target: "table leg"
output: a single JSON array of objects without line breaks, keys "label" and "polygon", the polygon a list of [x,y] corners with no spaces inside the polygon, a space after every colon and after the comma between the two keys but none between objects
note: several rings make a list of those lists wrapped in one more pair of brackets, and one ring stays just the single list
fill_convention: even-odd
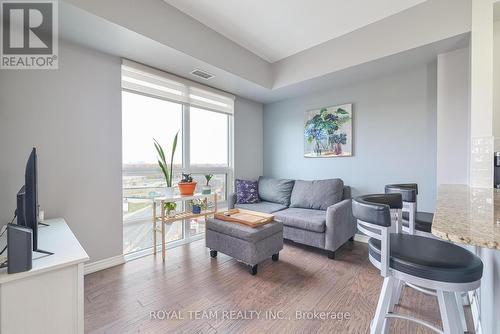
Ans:
[{"label": "table leg", "polygon": [[217,194],[214,194],[214,203],[215,201],[214,206],[214,212],[217,212],[217,203],[218,199],[217,198]]},{"label": "table leg", "polygon": [[157,240],[156,233],[157,235],[156,225],[157,227],[156,220],[157,220],[156,213],[156,202],[157,201],[153,200],[153,231],[153,254],[156,255],[156,246]]},{"label": "table leg", "polygon": [[165,241],[165,211],[163,202],[161,202],[161,235],[162,241],[161,239],[162,247],[162,260],[165,261],[166,252]]},{"label": "table leg", "polygon": [[203,201],[204,201],[206,207],[205,209],[205,214],[204,216],[205,222],[206,222],[208,215],[206,213],[207,212],[209,211],[209,197],[205,197]]}]

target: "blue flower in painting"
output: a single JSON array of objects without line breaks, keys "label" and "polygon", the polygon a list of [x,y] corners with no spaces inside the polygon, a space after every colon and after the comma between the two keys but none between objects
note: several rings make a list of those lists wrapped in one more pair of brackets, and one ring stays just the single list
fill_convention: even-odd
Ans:
[{"label": "blue flower in painting", "polygon": [[317,127],[314,123],[310,123],[306,125],[304,134],[306,139],[310,142],[314,140],[322,140],[327,138],[328,136],[327,132],[323,128]]},{"label": "blue flower in painting", "polygon": [[328,122],[336,122],[339,118],[339,117],[333,114],[326,114],[328,115],[324,116],[324,120]]}]

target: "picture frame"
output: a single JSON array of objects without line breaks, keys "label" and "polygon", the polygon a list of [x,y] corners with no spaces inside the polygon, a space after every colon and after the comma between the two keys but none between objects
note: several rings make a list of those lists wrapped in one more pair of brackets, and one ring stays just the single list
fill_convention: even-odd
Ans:
[{"label": "picture frame", "polygon": [[353,137],[352,124],[352,103],[319,108],[306,111],[303,132],[304,130],[304,157],[311,158],[321,158],[348,157],[352,156]]}]

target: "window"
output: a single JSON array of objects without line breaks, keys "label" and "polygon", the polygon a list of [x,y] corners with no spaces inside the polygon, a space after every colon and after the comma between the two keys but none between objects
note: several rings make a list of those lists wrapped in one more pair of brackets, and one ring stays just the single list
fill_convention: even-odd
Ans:
[{"label": "window", "polygon": [[229,116],[226,114],[214,112],[197,108],[190,108],[190,163],[194,166],[204,166],[227,167],[229,163],[228,131]]},{"label": "window", "polygon": [[[122,94],[122,111],[123,199],[124,245],[124,252],[129,253],[148,248],[152,246],[152,224],[145,224],[151,221],[152,213],[152,198],[161,195],[165,184],[163,176],[157,167],[156,159],[156,152],[153,145],[152,137],[162,143],[170,143],[177,131],[182,129],[182,104],[175,103],[125,91]],[[183,236],[182,222],[178,222],[171,225],[167,234],[167,240],[172,241],[181,240]],[[180,138],[174,159],[174,169],[178,174],[182,167],[182,135]]]},{"label": "window", "polygon": [[[124,254],[132,254],[138,252],[145,252],[152,247],[152,198],[163,195],[165,184],[163,176],[157,165],[157,158],[153,143],[153,137],[162,145],[168,156],[171,151],[171,144],[176,132],[180,130],[174,162],[174,185],[179,181],[182,173],[192,173],[197,185],[198,193],[205,182],[204,174],[213,174],[212,189],[218,193],[222,206],[227,197],[228,185],[232,184],[232,117],[235,98],[227,94],[145,66],[124,60],[122,67],[122,89],[123,195]],[[167,226],[166,240],[173,245],[199,239],[205,231],[204,220],[177,222]]]},{"label": "window", "polygon": [[[123,160],[124,164],[156,164],[157,158],[156,152],[152,144],[152,137],[162,143],[170,142],[175,135],[177,131],[182,130],[182,104],[175,103],[125,91],[122,94],[122,115],[123,147]],[[182,163],[182,133],[179,137],[178,145],[174,159],[174,163],[177,167],[181,167]]]}]

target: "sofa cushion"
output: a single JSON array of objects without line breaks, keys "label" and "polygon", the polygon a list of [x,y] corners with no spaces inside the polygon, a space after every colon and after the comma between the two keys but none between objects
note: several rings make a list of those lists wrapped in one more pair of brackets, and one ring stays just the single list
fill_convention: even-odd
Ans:
[{"label": "sofa cushion", "polygon": [[283,204],[269,202],[261,201],[262,202],[251,204],[237,204],[236,203],[235,208],[239,208],[254,211],[270,214],[287,208],[286,206],[282,205]]},{"label": "sofa cushion", "polygon": [[264,177],[260,176],[258,183],[258,188],[259,196],[261,200],[270,202],[279,203],[286,206],[290,206],[290,198],[291,194],[294,184],[294,180],[284,179],[279,179]]},{"label": "sofa cushion", "polygon": [[250,204],[259,202],[258,189],[257,190],[258,185],[258,181],[252,181],[236,179],[235,183],[236,193],[236,203],[241,204]]},{"label": "sofa cushion", "polygon": [[343,196],[344,185],[342,179],[329,179],[325,180],[318,180],[310,181],[296,180],[291,196],[291,202],[290,207],[310,209],[326,210],[328,207],[341,201]]},{"label": "sofa cushion", "polygon": [[290,208],[274,213],[275,219],[279,221],[283,222],[283,225],[310,231],[318,232],[323,233],[326,227],[326,211],[320,210],[307,209],[299,208]]}]

